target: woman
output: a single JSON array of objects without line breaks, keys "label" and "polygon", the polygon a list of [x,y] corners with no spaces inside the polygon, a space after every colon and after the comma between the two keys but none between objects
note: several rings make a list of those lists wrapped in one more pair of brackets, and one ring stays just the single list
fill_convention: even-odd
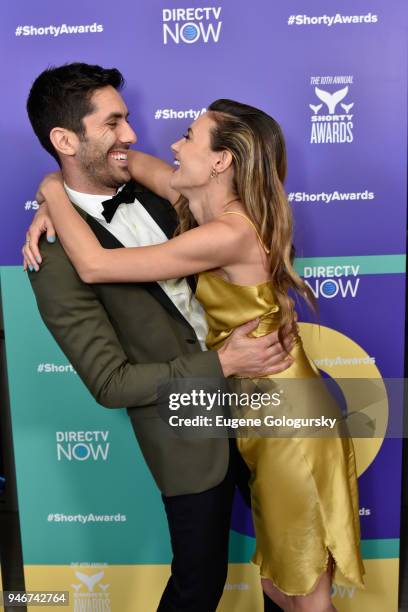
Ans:
[{"label": "woman", "polygon": [[[210,105],[208,112],[193,123],[184,137],[173,145],[176,168],[141,153],[129,152],[127,163],[132,177],[144,180],[148,187],[177,206],[180,222],[179,236],[161,245],[137,248],[105,250],[70,204],[58,175],[47,176],[41,185],[39,197],[45,199],[60,240],[82,279],[89,283],[163,280],[198,273],[197,298],[205,309],[209,326],[207,344],[210,349],[219,348],[235,327],[259,317],[258,335],[262,335],[293,321],[293,301],[287,291],[292,290],[311,300],[311,293],[292,266],[292,219],[283,186],[286,170],[286,160],[283,136],[277,123],[262,111],[233,101],[219,100]],[[353,447],[349,438],[326,438],[239,438],[239,449],[251,471],[251,491],[256,540],[255,564],[259,564],[264,591],[287,612],[302,610],[317,612],[335,609],[331,602],[331,583],[333,574],[336,582],[362,587],[363,568],[359,552],[359,524],[357,482]],[[319,373],[305,354],[299,337],[291,354],[295,362],[277,379],[319,380]],[[295,397],[307,412],[327,401],[327,397],[313,390],[304,397]],[[27,264],[37,265],[26,249]]]}]

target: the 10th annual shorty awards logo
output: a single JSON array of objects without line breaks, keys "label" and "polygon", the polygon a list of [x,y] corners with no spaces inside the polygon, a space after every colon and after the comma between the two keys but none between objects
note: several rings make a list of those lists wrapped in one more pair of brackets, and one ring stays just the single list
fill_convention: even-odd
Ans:
[{"label": "the 10th annual shorty awards logo", "polygon": [[353,83],[353,76],[350,75],[346,76],[315,76],[311,77],[311,84],[315,98],[313,102],[309,103],[309,107],[312,112],[311,119],[311,126],[310,143],[315,144],[340,144],[353,142],[354,136],[353,132],[354,128],[354,104],[350,94]]},{"label": "the 10th annual shorty awards logo", "polygon": [[89,574],[82,571],[75,571],[76,582],[71,585],[74,591],[74,603],[73,608],[74,612],[89,611],[107,612],[111,610],[110,596],[108,591],[110,584],[106,583],[104,579],[105,575],[105,571],[99,571],[95,573]]}]

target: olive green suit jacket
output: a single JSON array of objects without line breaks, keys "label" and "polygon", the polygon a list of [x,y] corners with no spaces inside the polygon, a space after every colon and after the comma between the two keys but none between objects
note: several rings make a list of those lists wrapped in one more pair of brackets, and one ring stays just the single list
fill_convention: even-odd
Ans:
[{"label": "olive green suit jacket", "polygon": [[[184,439],[177,434],[158,413],[158,383],[163,380],[182,378],[222,378],[222,372],[216,352],[201,350],[193,329],[157,283],[109,284],[88,285],[80,279],[59,242],[50,245],[43,237],[40,245],[43,261],[39,272],[30,272],[29,276],[43,321],[97,402],[109,408],[129,407],[128,412],[143,455],[160,490],[167,496],[196,493],[212,488],[221,482],[226,474],[229,458],[229,448],[227,439]],[[169,203],[139,186],[138,199],[169,238],[174,234],[175,214]],[[94,219],[82,213],[105,249],[124,246]]]}]

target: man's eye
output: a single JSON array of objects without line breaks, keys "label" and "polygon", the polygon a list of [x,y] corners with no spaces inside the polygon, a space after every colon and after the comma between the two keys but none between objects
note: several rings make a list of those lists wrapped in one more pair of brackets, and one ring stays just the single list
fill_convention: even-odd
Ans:
[{"label": "man's eye", "polygon": [[182,137],[187,140],[189,139],[189,134],[187,133],[183,134],[182,133]]},{"label": "man's eye", "polygon": [[110,127],[114,127],[113,128],[117,126],[117,122],[113,122],[106,124]]}]

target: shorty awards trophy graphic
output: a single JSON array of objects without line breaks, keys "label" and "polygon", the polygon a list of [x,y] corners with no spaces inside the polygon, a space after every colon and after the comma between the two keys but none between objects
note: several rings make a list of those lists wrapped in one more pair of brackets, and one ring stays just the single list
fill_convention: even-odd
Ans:
[{"label": "shorty awards trophy graphic", "polygon": [[[354,102],[347,104],[342,102],[349,93],[349,86],[347,86],[331,93],[318,87],[314,88],[315,95],[323,104],[309,104],[310,109],[314,112],[311,118],[312,125],[310,142],[316,144],[333,143],[337,144],[344,143],[351,143],[353,140],[353,115],[351,111],[354,106]],[[324,105],[327,107],[328,114],[319,114]],[[336,113],[339,103],[342,110]]]}]

